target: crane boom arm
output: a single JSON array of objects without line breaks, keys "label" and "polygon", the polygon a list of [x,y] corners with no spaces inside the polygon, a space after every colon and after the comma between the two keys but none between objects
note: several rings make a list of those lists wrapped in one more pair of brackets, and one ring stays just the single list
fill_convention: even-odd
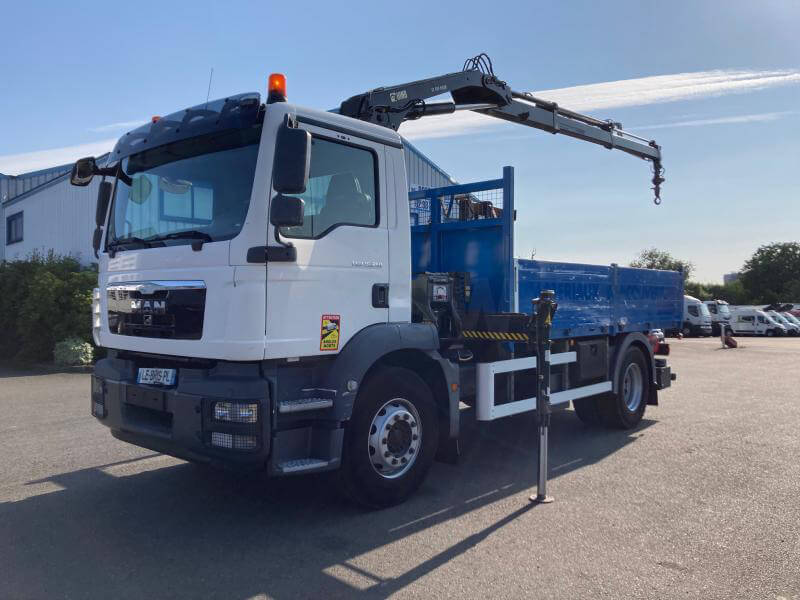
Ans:
[{"label": "crane boom arm", "polygon": [[[661,149],[655,141],[642,138],[624,131],[620,123],[601,120],[560,107],[557,103],[538,98],[528,93],[514,91],[504,82],[495,77],[488,57],[481,55],[467,61],[463,71],[393,86],[379,88],[349,98],[342,103],[339,112],[344,115],[370,122],[397,130],[404,122],[427,116],[449,114],[459,110],[468,110],[507,121],[531,127],[555,134],[562,134],[624,152],[652,162],[654,174],[652,180],[656,204],[660,204],[660,187],[664,180],[661,162]],[[454,101],[429,103],[425,100],[450,92]]]}]

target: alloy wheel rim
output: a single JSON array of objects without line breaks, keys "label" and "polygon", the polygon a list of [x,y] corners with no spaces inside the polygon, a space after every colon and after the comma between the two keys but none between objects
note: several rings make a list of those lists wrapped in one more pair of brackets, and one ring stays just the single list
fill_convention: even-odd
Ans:
[{"label": "alloy wheel rim", "polygon": [[414,463],[420,450],[422,439],[422,430],[418,412],[412,403],[402,398],[393,398],[380,407],[373,418],[369,429],[367,449],[370,463],[377,474],[386,479],[394,479],[406,473]]}]

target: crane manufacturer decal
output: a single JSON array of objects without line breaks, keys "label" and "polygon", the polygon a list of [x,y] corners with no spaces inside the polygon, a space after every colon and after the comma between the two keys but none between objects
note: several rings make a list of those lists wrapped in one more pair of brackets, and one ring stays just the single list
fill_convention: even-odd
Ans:
[{"label": "crane manufacturer decal", "polygon": [[324,314],[321,318],[320,351],[334,351],[338,350],[340,334],[340,325],[341,319],[340,315]]}]

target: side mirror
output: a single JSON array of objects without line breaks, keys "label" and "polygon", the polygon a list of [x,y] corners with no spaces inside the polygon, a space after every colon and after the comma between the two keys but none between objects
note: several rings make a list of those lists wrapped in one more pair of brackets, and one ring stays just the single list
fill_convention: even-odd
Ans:
[{"label": "side mirror", "polygon": [[112,183],[108,181],[102,181],[99,186],[96,207],[96,226],[100,227],[104,226],[111,197],[112,187]]},{"label": "side mirror", "polygon": [[292,126],[288,114],[286,121],[279,130],[277,136],[273,166],[273,188],[281,194],[299,194],[305,192],[309,177],[311,148],[311,136],[309,132]]},{"label": "side mirror", "polygon": [[70,178],[71,184],[75,186],[87,186],[91,181],[93,177],[97,172],[98,168],[94,157],[81,158],[73,165]]},{"label": "side mirror", "polygon": [[270,206],[270,223],[277,228],[282,227],[288,227],[301,226],[304,221],[304,202],[301,198],[277,194],[272,200]]}]

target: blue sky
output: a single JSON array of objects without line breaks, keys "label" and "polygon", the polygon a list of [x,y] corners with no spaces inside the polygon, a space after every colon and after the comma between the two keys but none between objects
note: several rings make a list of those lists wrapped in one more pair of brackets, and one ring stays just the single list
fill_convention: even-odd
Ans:
[{"label": "blue sky", "polygon": [[737,269],[759,244],[800,239],[800,36],[799,1],[614,2],[506,2],[499,6],[482,2],[337,4],[330,3],[206,2],[187,3],[5,3],[0,64],[5,93],[0,94],[0,171],[12,173],[15,165],[58,161],[64,147],[96,148],[138,122],[205,100],[210,68],[214,68],[211,97],[262,89],[270,71],[286,72],[291,102],[329,109],[350,95],[371,88],[458,70],[466,58],[484,50],[493,58],[496,73],[518,90],[548,92],[563,105],[622,122],[626,129],[656,139],[663,148],[667,179],[660,208],[652,205],[647,164],[621,153],[511,125],[461,120],[402,128],[415,144],[460,181],[498,177],[503,164],[516,167],[517,255],[556,260],[628,263],[640,249],[654,245],[697,264],[697,280],[720,281],[723,273]]}]

